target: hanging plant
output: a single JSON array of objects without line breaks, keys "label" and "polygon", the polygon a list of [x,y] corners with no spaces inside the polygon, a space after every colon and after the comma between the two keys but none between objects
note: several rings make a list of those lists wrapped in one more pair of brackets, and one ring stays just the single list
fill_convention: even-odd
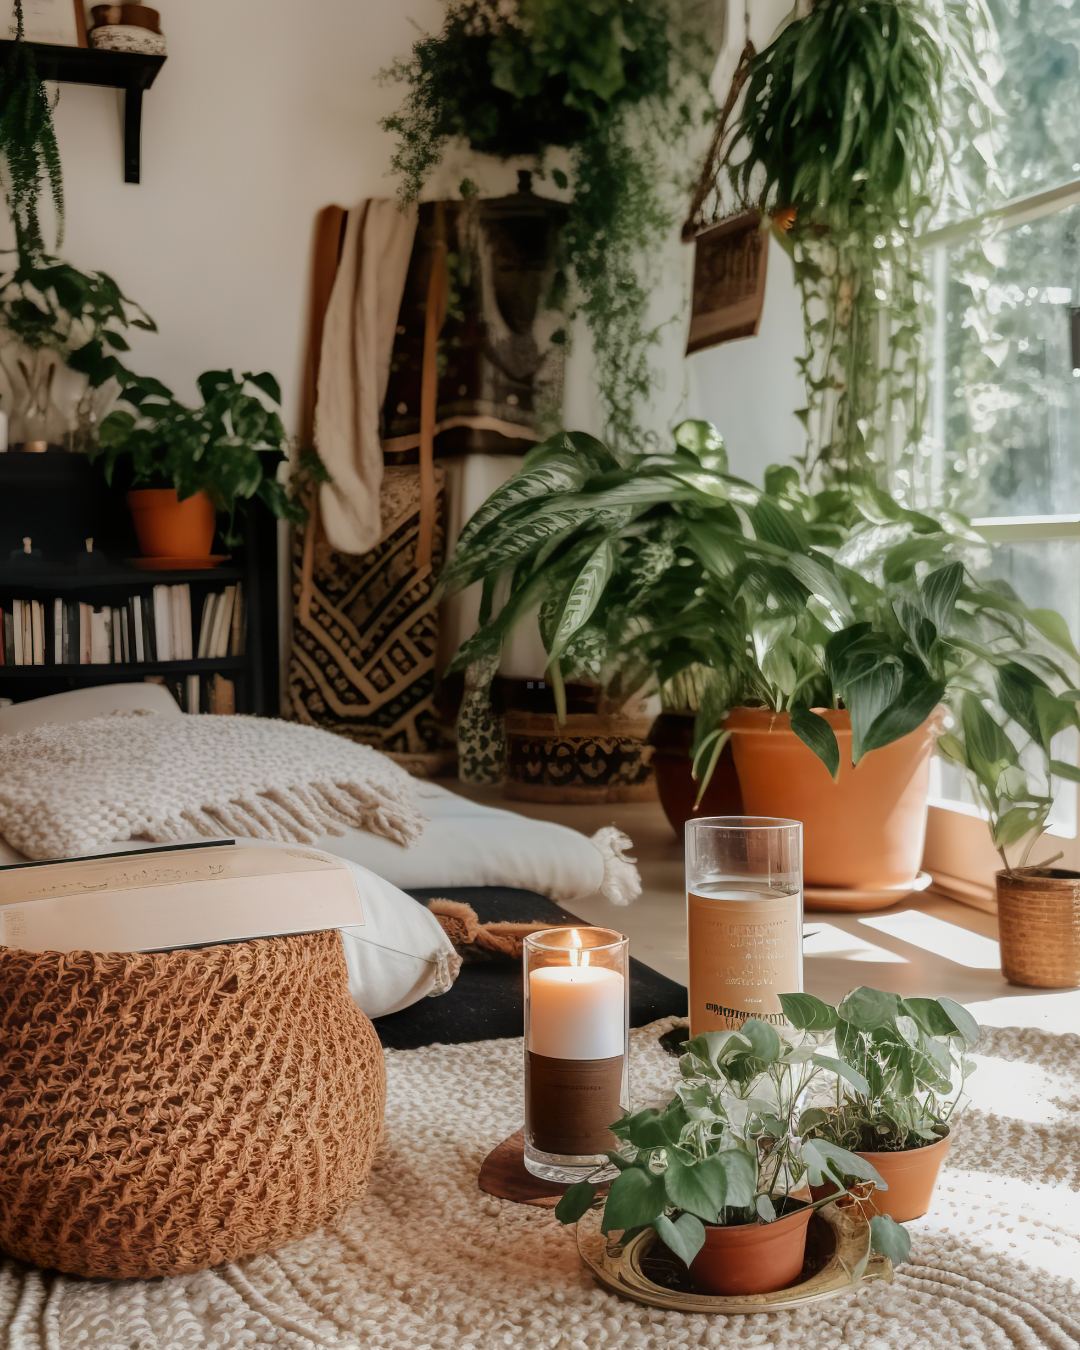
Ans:
[{"label": "hanging plant", "polygon": [[14,0],[16,35],[5,64],[0,68],[0,176],[14,227],[17,246],[21,256],[36,257],[46,252],[39,211],[39,202],[44,182],[49,187],[57,221],[57,246],[63,240],[64,203],[61,165],[52,116],[53,105],[38,74],[33,47],[24,41],[23,0]]},{"label": "hanging plant", "polygon": [[994,101],[978,65],[993,27],[983,0],[816,0],[809,13],[788,23],[767,49],[749,60],[745,96],[726,145],[715,144],[712,177],[704,180],[720,200],[727,189],[742,210],[749,206],[787,217],[777,235],[791,256],[804,314],[806,350],[800,361],[808,403],[798,414],[808,430],[803,471],[827,483],[880,473],[892,452],[919,443],[927,385],[920,340],[925,302],[922,261],[915,239],[942,201],[954,149],[949,113],[956,90],[970,99],[963,135],[974,140],[986,132]]},{"label": "hanging plant", "polygon": [[409,86],[403,107],[381,124],[399,137],[392,165],[400,176],[402,201],[415,201],[451,138],[462,137],[474,151],[501,157],[531,156],[542,173],[546,152],[553,147],[570,151],[570,175],[553,168],[554,183],[572,193],[562,237],[562,258],[550,303],[569,310],[576,301],[593,337],[609,438],[626,448],[640,439],[636,412],[655,385],[648,349],[657,339],[657,327],[650,322],[648,266],[673,218],[665,193],[679,140],[697,124],[700,109],[711,110],[706,88],[713,57],[706,36],[707,0],[636,0],[520,0],[511,6],[491,0],[450,0],[441,33],[418,40],[409,59],[397,62],[387,75]]}]

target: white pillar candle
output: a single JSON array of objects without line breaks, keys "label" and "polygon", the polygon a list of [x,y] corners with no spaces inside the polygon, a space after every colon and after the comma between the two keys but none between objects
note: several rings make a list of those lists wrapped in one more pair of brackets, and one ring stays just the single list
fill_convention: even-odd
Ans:
[{"label": "white pillar candle", "polygon": [[620,973],[610,969],[582,965],[541,967],[530,972],[529,1052],[540,1056],[571,1060],[609,1059],[624,1054],[624,979]]}]

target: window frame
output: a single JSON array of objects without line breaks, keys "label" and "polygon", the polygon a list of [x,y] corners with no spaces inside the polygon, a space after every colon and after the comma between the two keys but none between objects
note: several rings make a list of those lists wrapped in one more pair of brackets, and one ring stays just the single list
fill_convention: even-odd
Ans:
[{"label": "window frame", "polygon": [[[933,879],[935,890],[981,910],[996,912],[996,873],[1003,867],[992,842],[986,820],[977,807],[933,797],[929,805],[923,865]],[[999,207],[924,232],[918,242],[924,253],[931,255],[927,271],[929,276],[940,276],[948,249],[993,221],[1010,229],[1060,212],[1080,202],[1080,177],[1055,187],[1012,200]],[[972,524],[989,542],[1000,544],[1042,542],[1063,539],[1080,541],[1080,514],[985,517],[973,520]],[[1039,857],[1059,852],[1058,866],[1080,872],[1080,807],[1073,837],[1047,832]]]}]

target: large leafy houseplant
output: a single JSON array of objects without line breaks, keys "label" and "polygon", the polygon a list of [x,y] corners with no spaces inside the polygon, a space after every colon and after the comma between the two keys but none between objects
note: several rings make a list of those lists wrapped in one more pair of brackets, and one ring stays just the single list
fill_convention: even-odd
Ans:
[{"label": "large leafy houseplant", "polygon": [[124,402],[104,419],[92,458],[101,459],[106,478],[111,484],[118,462],[129,460],[132,487],[174,487],[180,501],[202,491],[209,495],[216,509],[228,517],[221,534],[228,545],[240,543],[234,517],[238,503],[258,497],[277,517],[299,522],[307,517],[301,503],[276,480],[276,468],[288,455],[288,440],[276,406],[281,401],[277,381],[269,373],[236,375],[230,371],[207,371],[197,379],[203,402],[199,407],[187,407],[156,381],[141,379],[125,391]]},{"label": "large leafy houseplant", "polygon": [[974,140],[987,161],[989,120],[996,104],[979,63],[991,45],[992,24],[983,0],[815,0],[807,13],[785,24],[769,47],[752,60],[743,101],[713,181],[732,191],[736,203],[784,214],[792,228],[776,235],[792,257],[804,315],[806,350],[801,362],[808,402],[800,414],[809,431],[804,467],[829,484],[872,470],[880,478],[888,465],[920,443],[927,388],[921,338],[926,286],[917,237],[941,202],[963,141]]},{"label": "large leafy houseplant", "polygon": [[[698,111],[706,109],[711,56],[706,5],[699,0],[638,0],[630,6],[618,0],[523,0],[503,5],[491,0],[449,0],[442,32],[418,39],[408,60],[397,62],[388,74],[408,86],[403,107],[382,124],[399,138],[392,165],[402,179],[401,199],[414,201],[452,138],[461,137],[474,151],[501,157],[530,156],[541,173],[550,149],[569,151],[570,173],[551,168],[556,187],[572,191],[562,237],[562,259],[548,303],[559,309],[569,306],[568,279],[576,282],[578,305],[592,333],[610,434],[621,444],[635,440],[637,408],[655,384],[648,353],[658,331],[648,317],[648,261],[672,220],[672,205],[663,194],[678,141],[700,122]],[[476,192],[468,179],[462,189]]]},{"label": "large leafy houseplant", "polygon": [[[806,1204],[823,1206],[840,1191],[870,1183],[885,1185],[873,1167],[858,1155],[823,1138],[811,1138],[802,1121],[804,1099],[838,1078],[860,1090],[867,1086],[858,1071],[820,1049],[822,1038],[812,1028],[783,1034],[762,1020],[748,1019],[740,1029],[701,1034],[688,1042],[680,1062],[681,1078],[669,1103],[661,1110],[649,1108],[626,1116],[611,1127],[623,1148],[608,1155],[618,1170],[604,1206],[603,1231],[622,1230],[624,1239],[650,1224],[669,1248],[689,1266],[706,1242],[706,1225],[733,1227],[771,1223]],[[867,1247],[853,1275],[858,1279],[874,1249],[899,1262],[908,1258],[909,1240],[905,1230],[889,1218],[871,1217]],[[569,1188],[555,1212],[564,1224],[578,1220],[595,1200],[596,1186],[585,1181]],[[831,1195],[813,1202],[803,1198],[802,1185],[828,1186]]]}]

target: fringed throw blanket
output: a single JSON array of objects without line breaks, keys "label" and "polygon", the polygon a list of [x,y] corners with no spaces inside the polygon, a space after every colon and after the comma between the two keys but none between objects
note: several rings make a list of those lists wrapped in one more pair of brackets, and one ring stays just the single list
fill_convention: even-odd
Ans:
[{"label": "fringed throw blanket", "polygon": [[416,801],[414,781],[383,754],[321,730],[269,719],[193,715],[175,719],[146,711],[103,716],[65,725],[49,724],[0,739],[0,836],[33,860],[80,855],[99,845],[136,839],[169,842],[204,837],[238,836],[307,844],[355,825],[407,846],[421,836],[424,820]]}]

